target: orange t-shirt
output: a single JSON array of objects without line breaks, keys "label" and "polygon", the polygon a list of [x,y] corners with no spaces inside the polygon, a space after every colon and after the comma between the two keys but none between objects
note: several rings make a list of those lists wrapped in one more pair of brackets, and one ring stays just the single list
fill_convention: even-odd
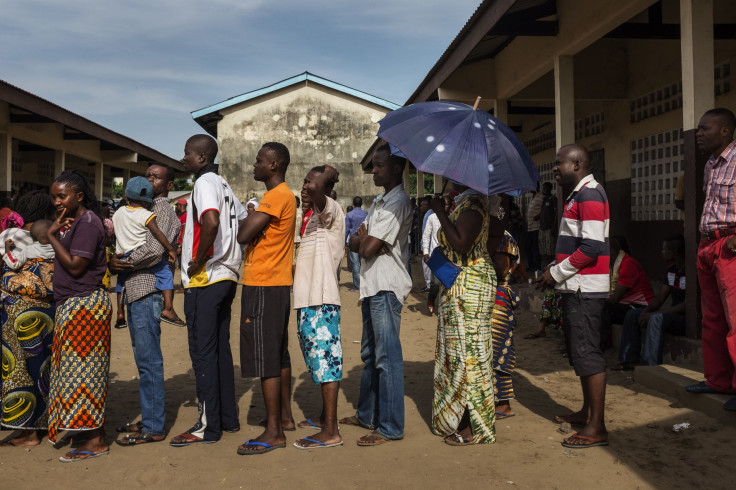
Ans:
[{"label": "orange t-shirt", "polygon": [[295,198],[285,181],[264,194],[256,211],[270,215],[271,219],[262,232],[247,244],[242,283],[249,286],[292,286],[292,271],[296,208]]}]

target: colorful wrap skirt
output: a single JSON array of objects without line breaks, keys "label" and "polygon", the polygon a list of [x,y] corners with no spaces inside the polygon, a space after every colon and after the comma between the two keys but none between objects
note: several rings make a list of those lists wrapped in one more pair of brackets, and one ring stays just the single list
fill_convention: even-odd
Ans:
[{"label": "colorful wrap skirt", "polygon": [[496,291],[495,304],[492,315],[493,359],[493,367],[495,371],[495,379],[494,392],[496,402],[503,400],[509,400],[514,398],[513,386],[511,376],[514,371],[516,358],[513,332],[516,322],[513,311],[518,306],[520,299],[518,293],[506,284],[500,284]]},{"label": "colorful wrap skirt", "polygon": [[2,346],[2,375],[0,379],[0,425],[5,429],[25,430],[46,429],[48,421],[47,401],[49,392],[51,355],[54,329],[55,304],[51,287],[53,271],[53,260],[43,259],[29,259],[20,270],[14,271],[4,268],[0,283],[3,296],[0,315]]},{"label": "colorful wrap skirt", "polygon": [[449,435],[455,433],[467,409],[472,430],[474,443],[495,443],[495,415],[493,358],[491,320],[493,305],[493,295],[496,289],[496,275],[489,261],[479,261],[479,263],[465,267],[449,290],[441,286],[438,316],[438,330],[434,374],[434,391],[432,415],[432,431],[438,435]]},{"label": "colorful wrap skirt", "polygon": [[99,428],[104,424],[110,360],[110,333],[112,306],[108,293],[103,289],[99,289],[84,297],[73,297],[66,300],[57,307],[51,370],[51,388],[49,398],[49,440],[56,443],[60,430],[90,430]]}]

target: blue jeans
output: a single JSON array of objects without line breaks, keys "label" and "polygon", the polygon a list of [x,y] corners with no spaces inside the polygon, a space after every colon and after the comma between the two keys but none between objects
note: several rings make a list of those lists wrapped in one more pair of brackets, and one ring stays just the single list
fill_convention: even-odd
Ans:
[{"label": "blue jeans", "polygon": [[357,418],[364,426],[375,430],[383,437],[389,439],[401,439],[404,434],[404,391],[403,358],[400,340],[400,325],[402,305],[391,291],[381,291],[374,296],[364,298],[362,304],[363,330],[361,346],[361,358],[364,364],[362,373]]},{"label": "blue jeans", "polygon": [[358,252],[348,251],[352,269],[353,285],[355,289],[360,289],[360,268],[361,260],[360,256]]},{"label": "blue jeans", "polygon": [[620,345],[619,360],[626,363],[648,365],[657,365],[662,363],[662,354],[664,342],[664,333],[679,335],[685,335],[685,315],[657,312],[653,312],[649,318],[644,333],[644,346],[641,348],[642,332],[638,323],[639,317],[645,308],[638,308],[627,313],[624,319]]},{"label": "blue jeans", "polygon": [[[174,280],[172,267],[165,258],[159,262],[150,267],[149,271],[155,275],[155,283],[154,287],[160,291],[169,290],[173,290],[174,286],[173,282]],[[122,286],[127,278],[129,273],[123,272],[119,272],[116,287],[116,293],[122,293]],[[121,259],[128,259],[133,252],[134,251],[130,251],[122,255]]]},{"label": "blue jeans", "polygon": [[139,392],[143,429],[152,435],[163,435],[165,431],[165,397],[163,360],[160,343],[160,319],[163,306],[163,301],[161,293],[153,293],[128,304],[127,319],[134,356],[139,375]]}]

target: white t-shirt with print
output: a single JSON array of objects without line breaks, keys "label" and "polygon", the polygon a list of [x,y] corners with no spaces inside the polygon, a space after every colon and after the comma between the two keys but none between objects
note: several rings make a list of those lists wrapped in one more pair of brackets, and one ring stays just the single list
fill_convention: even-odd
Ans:
[{"label": "white t-shirt with print", "polygon": [[[224,280],[238,281],[242,255],[241,248],[237,241],[238,223],[246,217],[246,210],[235,196],[228,183],[216,173],[210,172],[197,178],[187,208],[187,215],[184,236],[182,240],[182,267],[181,274],[183,287],[200,287]],[[216,237],[213,245],[206,255],[207,261],[205,266],[194,276],[190,278],[187,273],[188,263],[196,256],[199,243],[201,216],[209,210],[219,211],[219,224]]]}]

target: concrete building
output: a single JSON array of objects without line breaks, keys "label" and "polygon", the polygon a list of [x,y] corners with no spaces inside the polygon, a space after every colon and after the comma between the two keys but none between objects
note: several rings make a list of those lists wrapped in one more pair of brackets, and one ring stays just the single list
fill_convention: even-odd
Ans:
[{"label": "concrete building", "polygon": [[[684,230],[673,201],[677,178],[684,174],[686,190],[686,234],[689,284],[695,284],[696,268],[697,220],[702,209],[702,173],[705,156],[697,153],[694,132],[702,113],[715,106],[736,109],[735,72],[736,66],[736,9],[732,0],[593,0],[487,0],[482,3],[405,104],[433,100],[452,100],[472,104],[477,96],[482,96],[481,106],[512,127],[526,145],[540,171],[542,181],[553,181],[551,170],[556,148],[572,142],[581,142],[592,151],[596,177],[603,182],[609,196],[611,211],[611,234],[623,234],[652,279],[659,279],[664,269],[659,257],[662,238]],[[697,288],[687,288],[688,335],[698,336]],[[367,169],[372,151],[367,152],[361,164]]]},{"label": "concrete building", "polygon": [[86,175],[98,198],[111,198],[113,190],[113,178],[122,177],[125,183],[131,176],[144,175],[150,162],[164,162],[179,171],[183,170],[181,163],[151,148],[93,122],[26,91],[0,80],[0,192],[16,196],[26,190],[41,189],[48,190],[54,179],[66,168],[74,168]]},{"label": "concrete building", "polygon": [[378,193],[370,177],[363,173],[357,165],[375,138],[379,120],[388,112],[400,106],[306,72],[272,85],[234,97],[191,113],[195,121],[218,140],[221,173],[229,182],[238,198],[244,201],[253,197],[260,198],[265,192],[264,185],[252,179],[252,165],[262,144],[269,141],[284,143],[290,151],[291,161],[286,177],[289,187],[298,195],[304,177],[311,167],[328,163],[340,171],[340,181],[336,188],[338,199],[343,206],[350,205],[353,196],[361,195],[368,205]]}]

